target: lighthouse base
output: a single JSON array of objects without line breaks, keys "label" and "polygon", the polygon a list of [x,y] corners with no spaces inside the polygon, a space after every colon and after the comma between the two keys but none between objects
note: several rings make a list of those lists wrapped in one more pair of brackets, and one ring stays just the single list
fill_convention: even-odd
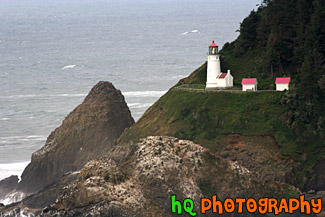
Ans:
[{"label": "lighthouse base", "polygon": [[218,83],[208,83],[207,81],[206,85],[206,89],[216,89],[218,87],[217,84]]}]

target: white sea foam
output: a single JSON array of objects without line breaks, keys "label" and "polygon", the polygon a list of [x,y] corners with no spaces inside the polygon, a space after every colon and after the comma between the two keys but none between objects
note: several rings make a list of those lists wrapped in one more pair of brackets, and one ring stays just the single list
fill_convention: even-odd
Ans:
[{"label": "white sea foam", "polygon": [[178,79],[186,77],[188,75],[175,75],[177,76],[173,76],[172,79]]},{"label": "white sea foam", "polygon": [[16,95],[4,96],[0,96],[0,98],[4,99],[13,98],[28,98],[37,96],[33,94],[29,94],[27,95]]},{"label": "white sea foam", "polygon": [[0,144],[4,144],[21,143],[18,141],[46,141],[47,137],[43,135],[30,135],[28,136],[14,136],[4,137],[0,137]]},{"label": "white sea foam", "polygon": [[10,118],[0,118],[0,121],[5,121],[10,120]]},{"label": "white sea foam", "polygon": [[199,30],[190,30],[192,31],[187,31],[180,34],[182,35],[186,35],[192,33],[200,33]]},{"label": "white sea foam", "polygon": [[29,98],[37,96],[34,94],[27,94],[25,95],[18,95],[4,96],[0,96],[0,98]]},{"label": "white sea foam", "polygon": [[18,175],[16,176],[20,177],[24,169],[29,163],[31,161],[24,161],[26,162],[21,162],[4,164],[0,164],[0,180],[1,180],[8,177],[12,175]]},{"label": "white sea foam", "polygon": [[75,65],[68,65],[61,68],[63,70],[67,69],[71,69],[77,66]]},{"label": "white sea foam", "polygon": [[131,108],[144,108],[148,107],[152,105],[152,103],[132,103],[127,105]]},{"label": "white sea foam", "polygon": [[11,192],[13,193],[9,193],[3,201],[0,202],[3,203],[5,205],[12,204],[10,203],[15,203],[20,201],[26,197],[26,194],[22,192]]},{"label": "white sea foam", "polygon": [[133,107],[139,105],[141,103],[128,103],[128,105],[127,103],[128,107]]},{"label": "white sea foam", "polygon": [[38,141],[46,141],[47,137],[40,137],[38,138],[27,138],[17,139],[20,141],[31,141],[29,140]]},{"label": "white sea foam", "polygon": [[78,97],[85,96],[88,94],[59,94],[55,95],[51,95],[49,96],[54,96],[69,97]]},{"label": "white sea foam", "polygon": [[166,93],[168,91],[131,91],[129,92],[123,92],[123,95],[127,97],[159,97]]},{"label": "white sea foam", "polygon": [[36,138],[45,137],[42,135],[30,135],[26,136],[12,136],[4,137],[0,137],[0,141],[2,139],[13,139],[28,138],[32,139]]},{"label": "white sea foam", "polygon": [[76,94],[52,94],[48,95],[44,94],[45,95],[40,94],[38,95],[34,94],[18,95],[4,96],[0,96],[0,98],[4,99],[13,98],[29,98],[46,97],[82,97],[88,95],[84,93],[78,93]]}]

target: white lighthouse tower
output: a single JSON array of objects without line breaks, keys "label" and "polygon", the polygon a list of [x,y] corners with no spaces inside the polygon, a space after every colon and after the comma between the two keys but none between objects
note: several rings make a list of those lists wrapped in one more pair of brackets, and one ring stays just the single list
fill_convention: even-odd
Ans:
[{"label": "white lighthouse tower", "polygon": [[218,87],[217,83],[217,79],[221,73],[220,58],[219,59],[218,49],[218,45],[215,44],[213,40],[211,45],[209,45],[208,61],[207,68],[207,75],[206,88],[216,88]]}]

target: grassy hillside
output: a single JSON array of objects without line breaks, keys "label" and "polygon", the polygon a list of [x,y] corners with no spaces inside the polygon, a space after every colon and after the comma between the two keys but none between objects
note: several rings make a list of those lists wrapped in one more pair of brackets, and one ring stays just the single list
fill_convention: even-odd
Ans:
[{"label": "grassy hillside", "polygon": [[[291,158],[296,160],[297,162],[301,161],[300,153],[307,152],[310,147],[300,146],[296,141],[290,129],[286,126],[287,118],[288,106],[283,104],[284,92],[238,92],[234,93],[224,92],[220,92],[200,93],[171,89],[152,106],[148,109],[138,122],[123,134],[119,142],[136,141],[141,138],[151,135],[163,135],[174,136],[183,139],[188,139],[203,145],[213,151],[220,153],[229,142],[232,135],[237,136],[238,140],[246,141],[249,136],[255,136],[253,144],[256,146],[263,145],[271,150],[279,146],[280,158],[285,159]],[[307,172],[312,173],[312,168],[320,157],[320,153],[316,153],[307,159],[302,170],[296,172],[297,180],[301,186],[307,181],[303,178]],[[194,79],[199,78],[198,71],[202,70],[203,66],[190,76]],[[266,142],[265,135],[274,138],[274,142]]]},{"label": "grassy hillside", "polygon": [[224,134],[233,133],[255,134],[260,133],[275,133],[280,137],[280,128],[284,129],[285,118],[282,114],[286,112],[286,107],[280,105],[280,100],[283,93],[275,92],[260,92],[256,93],[246,92],[231,93],[225,92],[199,93],[171,89],[171,90],[157,101],[127,133],[133,138],[140,138],[146,135],[154,134],[173,135],[183,138],[195,141],[202,140],[213,140]]}]

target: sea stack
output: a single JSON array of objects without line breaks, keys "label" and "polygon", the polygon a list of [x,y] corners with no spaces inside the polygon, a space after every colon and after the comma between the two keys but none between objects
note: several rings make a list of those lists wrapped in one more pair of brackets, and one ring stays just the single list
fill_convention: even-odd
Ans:
[{"label": "sea stack", "polygon": [[121,92],[114,87],[111,82],[105,82],[101,81],[93,87],[83,102],[78,106],[66,117],[61,126],[54,130],[47,139],[45,146],[33,153],[31,162],[25,169],[22,175],[22,181],[20,182],[17,190],[28,193],[33,193],[39,191],[45,186],[55,182],[64,174],[68,172],[78,171],[90,160],[95,159],[103,155],[111,149],[112,145],[125,129],[130,127],[134,122],[129,109]]}]

